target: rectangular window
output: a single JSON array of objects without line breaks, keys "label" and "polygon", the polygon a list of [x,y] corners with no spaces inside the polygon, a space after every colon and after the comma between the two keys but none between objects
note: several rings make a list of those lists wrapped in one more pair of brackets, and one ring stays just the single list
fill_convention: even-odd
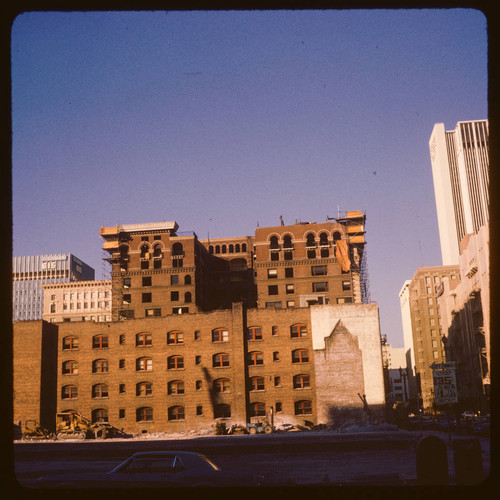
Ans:
[{"label": "rectangular window", "polygon": [[173,261],[172,263],[174,268],[179,268],[183,267],[183,259],[173,259]]},{"label": "rectangular window", "polygon": [[152,300],[152,294],[150,293],[143,293],[142,296],[142,302],[145,303],[150,303]]},{"label": "rectangular window", "polygon": [[275,405],[275,410],[277,413],[282,412],[282,403],[280,402],[276,402]]},{"label": "rectangular window", "polygon": [[202,388],[202,382],[201,380],[197,380],[195,383],[195,386],[196,390],[201,390]]},{"label": "rectangular window", "polygon": [[293,307],[295,307],[295,302],[294,300],[291,300],[287,301],[287,306],[288,308]]},{"label": "rectangular window", "polygon": [[201,332],[198,330],[197,329],[194,333],[194,339],[196,340],[200,340],[201,338]]},{"label": "rectangular window", "polygon": [[119,409],[119,418],[125,418],[125,409]]},{"label": "rectangular window", "polygon": [[268,269],[267,273],[268,279],[275,279],[279,276],[278,275],[277,269]]},{"label": "rectangular window", "polygon": [[280,357],[279,358],[279,353],[280,352],[277,351],[273,352],[273,361],[279,361]]},{"label": "rectangular window", "polygon": [[311,275],[314,276],[320,276],[327,275],[327,266],[325,265],[321,265],[317,266],[311,266]]},{"label": "rectangular window", "polygon": [[272,326],[272,334],[273,336],[278,334],[278,327],[276,326]]},{"label": "rectangular window", "polygon": [[161,315],[161,308],[151,308],[145,310],[145,316],[148,317],[160,317]]},{"label": "rectangular window", "polygon": [[171,291],[171,301],[179,301],[179,292],[177,291]]},{"label": "rectangular window", "polygon": [[286,261],[293,260],[293,252],[289,250],[285,250],[284,253],[284,260]]},{"label": "rectangular window", "polygon": [[177,275],[171,275],[171,285],[177,285],[179,280],[179,276]]},{"label": "rectangular window", "polygon": [[278,295],[278,285],[268,285],[268,295]]},{"label": "rectangular window", "polygon": [[198,416],[202,416],[203,414],[203,407],[201,405],[197,405],[199,406],[196,406],[196,415]]},{"label": "rectangular window", "polygon": [[270,308],[281,309],[282,306],[281,301],[278,301],[274,302],[266,302],[265,304],[266,308]]},{"label": "rectangular window", "polygon": [[274,379],[274,385],[275,387],[279,387],[281,385],[281,381],[280,376],[275,376]]},{"label": "rectangular window", "polygon": [[293,294],[294,292],[294,284],[287,284],[286,287],[286,294]]},{"label": "rectangular window", "polygon": [[162,265],[161,259],[155,259],[153,264],[153,268],[156,269],[161,269],[161,265]]},{"label": "rectangular window", "polygon": [[342,281],[342,290],[345,291],[350,291],[351,289],[351,285],[350,281]]},{"label": "rectangular window", "polygon": [[197,365],[201,364],[201,357],[202,356],[198,355],[196,356],[195,357],[195,364]]},{"label": "rectangular window", "polygon": [[141,260],[141,269],[146,270],[144,269],[149,269],[149,261],[147,260]]},{"label": "rectangular window", "polygon": [[148,276],[142,278],[142,286],[152,286],[152,277]]},{"label": "rectangular window", "polygon": [[125,368],[125,359],[120,359],[119,362],[119,368],[121,369]]},{"label": "rectangular window", "polygon": [[312,284],[312,291],[315,292],[327,292],[328,290],[328,282],[315,282],[313,283]]},{"label": "rectangular window", "polygon": [[293,278],[294,274],[293,269],[293,267],[286,267],[285,270],[285,278]]}]

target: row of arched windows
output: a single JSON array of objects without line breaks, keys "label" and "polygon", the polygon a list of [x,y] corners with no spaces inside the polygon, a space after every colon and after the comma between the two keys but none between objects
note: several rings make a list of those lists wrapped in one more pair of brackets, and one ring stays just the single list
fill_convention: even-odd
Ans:
[{"label": "row of arched windows", "polygon": [[[212,355],[212,367],[217,368],[230,367],[230,362],[229,353],[217,353]],[[177,370],[185,368],[184,356],[180,355],[172,355],[167,358],[167,370]],[[77,375],[79,371],[79,364],[77,360],[67,360],[62,363],[62,374],[67,375]],[[309,362],[309,354],[307,349],[294,349],[291,354],[291,359],[292,363],[304,363]],[[136,371],[152,371],[153,367],[152,357],[141,357],[136,359],[135,363]],[[92,361],[92,373],[109,373],[109,363],[107,359],[97,359]],[[264,353],[260,351],[250,351],[247,356],[248,365],[256,366],[264,364]],[[125,359],[119,359],[119,368],[125,368]],[[199,364],[198,358],[195,363]]]},{"label": "row of arched windows", "polygon": [[[318,245],[321,246],[329,246],[330,238],[330,233],[324,231],[319,234],[319,238],[314,232],[310,232],[305,235],[306,247],[314,247]],[[283,249],[292,249],[294,248],[292,235],[288,234],[283,235],[281,240]],[[280,249],[280,239],[275,235],[270,235],[269,240],[269,249]],[[339,231],[334,231],[331,240],[334,244],[343,237]]]},{"label": "row of arched windows", "polygon": [[[168,421],[174,421],[185,420],[186,412],[185,407],[180,405],[175,405],[167,408],[167,417]],[[294,411],[295,415],[308,415],[312,414],[312,401],[308,400],[294,401]],[[136,422],[149,422],[153,421],[154,412],[152,407],[140,407],[136,409]],[[231,418],[231,405],[222,403],[216,404],[213,408],[214,418]],[[109,422],[108,409],[104,408],[97,408],[92,410],[91,414],[92,422]],[[266,416],[266,405],[262,402],[252,402],[250,405],[250,416]],[[199,404],[196,408],[196,415],[203,415],[203,409]],[[125,418],[125,409],[119,409],[120,418]]]},{"label": "row of arched windows", "polygon": [[[140,258],[148,258],[152,256],[154,258],[163,258],[163,244],[160,242],[155,242],[152,244],[142,241],[139,246]],[[171,248],[171,255],[178,256],[182,256],[184,253],[183,245],[179,242],[175,242]],[[129,246],[122,244],[119,248],[120,257],[124,260],[126,260],[130,251]]]},{"label": "row of arched windows", "polygon": [[245,242],[241,244],[237,243],[235,244],[209,245],[209,254],[215,254],[238,253],[247,251],[247,246]]},{"label": "row of arched windows", "polygon": [[[135,343],[136,347],[145,347],[153,345],[152,334],[147,332],[142,332],[135,335]],[[62,342],[62,350],[75,350],[79,349],[79,340],[77,336],[73,335],[63,337]],[[212,342],[225,342],[229,341],[229,333],[227,329],[223,327],[212,329]],[[103,334],[99,334],[92,337],[92,347],[96,349],[105,348],[109,347],[109,340],[108,335]],[[167,344],[184,344],[184,332],[177,330],[173,330],[167,333]],[[125,344],[125,337],[123,333],[119,338],[119,344]],[[195,339],[196,339],[200,332],[195,332]]]}]

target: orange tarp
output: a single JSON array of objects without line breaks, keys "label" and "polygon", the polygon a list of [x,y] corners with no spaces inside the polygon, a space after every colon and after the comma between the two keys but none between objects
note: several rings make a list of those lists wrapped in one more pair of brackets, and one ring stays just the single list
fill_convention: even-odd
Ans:
[{"label": "orange tarp", "polygon": [[348,248],[346,240],[336,240],[336,256],[339,263],[341,265],[342,271],[346,272],[350,270],[350,266],[351,264],[348,255]]}]

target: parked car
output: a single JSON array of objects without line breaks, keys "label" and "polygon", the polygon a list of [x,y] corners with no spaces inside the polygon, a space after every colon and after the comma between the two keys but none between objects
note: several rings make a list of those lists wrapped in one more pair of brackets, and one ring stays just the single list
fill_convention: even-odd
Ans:
[{"label": "parked car", "polygon": [[36,487],[57,488],[85,488],[154,487],[192,487],[213,486],[217,487],[238,486],[260,486],[263,480],[262,476],[256,476],[251,473],[234,471],[223,471],[211,460],[204,455],[192,452],[180,452],[158,451],[156,452],[142,452],[136,453],[108,472],[89,472],[61,474],[40,477],[36,482]]}]

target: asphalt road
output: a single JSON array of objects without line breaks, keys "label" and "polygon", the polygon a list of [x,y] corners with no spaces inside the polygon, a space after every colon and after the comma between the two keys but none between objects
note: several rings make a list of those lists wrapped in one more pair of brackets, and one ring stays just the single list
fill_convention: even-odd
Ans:
[{"label": "asphalt road", "polygon": [[[265,485],[365,484],[408,485],[416,484],[416,444],[424,434],[417,432],[394,431],[390,432],[343,434],[316,432],[290,433],[249,436],[216,436],[177,440],[108,440],[104,441],[19,443],[14,444],[16,478],[21,485],[30,485],[31,481],[42,475],[62,472],[89,471],[108,471],[136,451],[169,450],[197,451],[213,459],[221,468],[229,470],[250,470],[265,476]],[[453,450],[445,433],[433,432],[447,444],[450,476],[453,484],[454,476]],[[484,470],[489,471],[489,440],[480,438]]]}]

